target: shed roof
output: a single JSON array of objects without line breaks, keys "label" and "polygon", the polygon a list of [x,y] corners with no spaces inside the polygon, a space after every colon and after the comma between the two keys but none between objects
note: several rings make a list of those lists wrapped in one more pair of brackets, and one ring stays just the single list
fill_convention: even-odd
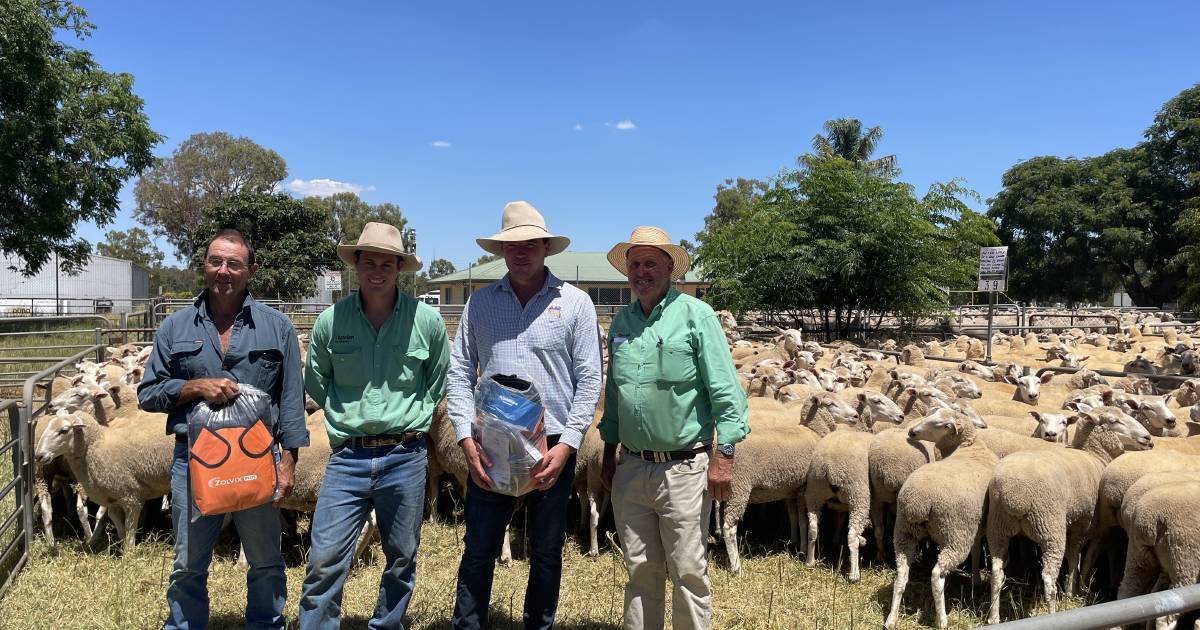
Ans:
[{"label": "shed roof", "polygon": [[[607,252],[575,252],[567,251],[545,259],[545,263],[556,276],[568,282],[589,282],[624,283],[628,280],[608,262]],[[430,280],[430,284],[472,281],[492,281],[500,279],[508,272],[503,259],[499,259]],[[694,268],[689,270],[680,281],[687,283],[698,283],[705,282]]]}]

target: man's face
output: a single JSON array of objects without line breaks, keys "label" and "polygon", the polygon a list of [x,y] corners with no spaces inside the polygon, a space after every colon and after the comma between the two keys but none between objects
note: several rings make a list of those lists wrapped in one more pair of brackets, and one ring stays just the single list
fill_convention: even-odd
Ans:
[{"label": "man's face", "polygon": [[248,264],[249,250],[243,244],[225,239],[219,239],[211,242],[205,256],[204,269],[206,286],[212,296],[230,298],[240,296],[259,266]]},{"label": "man's face", "polygon": [[396,279],[399,273],[398,257],[396,255],[374,252],[360,251],[355,266],[361,293],[365,295],[377,295],[382,296],[390,294],[391,289],[396,286]]},{"label": "man's face", "polygon": [[502,243],[502,252],[511,279],[523,283],[527,283],[538,278],[544,268],[544,262],[548,249],[548,243],[543,239],[536,239],[527,241]]},{"label": "man's face", "polygon": [[627,272],[632,292],[644,306],[657,304],[665,295],[670,285],[673,261],[665,252],[653,246],[638,246],[630,249],[627,254]]}]

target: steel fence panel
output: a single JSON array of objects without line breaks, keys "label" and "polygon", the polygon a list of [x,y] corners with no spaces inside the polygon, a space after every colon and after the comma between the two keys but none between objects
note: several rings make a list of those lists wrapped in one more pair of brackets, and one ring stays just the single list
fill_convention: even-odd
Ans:
[{"label": "steel fence panel", "polygon": [[23,410],[18,399],[0,400],[0,414],[8,415],[8,430],[0,449],[0,454],[8,451],[11,467],[1,468],[8,474],[0,474],[3,487],[0,491],[0,571],[0,596],[7,592],[16,577],[28,562],[32,539],[32,481],[31,434],[23,422]]}]

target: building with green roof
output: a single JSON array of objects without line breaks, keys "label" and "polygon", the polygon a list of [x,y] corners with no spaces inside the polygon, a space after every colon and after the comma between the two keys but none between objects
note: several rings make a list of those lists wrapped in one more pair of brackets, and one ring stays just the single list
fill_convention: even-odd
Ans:
[{"label": "building with green roof", "polygon": [[[588,292],[596,305],[623,305],[632,302],[627,278],[608,263],[607,252],[575,252],[567,251],[545,259],[546,266],[558,277]],[[429,281],[429,287],[440,291],[440,304],[463,305],[472,292],[502,278],[507,272],[506,264],[502,258],[434,279]],[[691,269],[674,285],[679,291],[701,298],[709,286],[708,282],[701,280],[695,269]]]}]

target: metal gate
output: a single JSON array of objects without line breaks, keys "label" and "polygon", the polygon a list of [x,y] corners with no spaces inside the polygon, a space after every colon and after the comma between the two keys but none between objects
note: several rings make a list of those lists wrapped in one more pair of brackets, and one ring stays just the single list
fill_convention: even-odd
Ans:
[{"label": "metal gate", "polygon": [[28,561],[32,540],[32,459],[24,445],[30,442],[28,427],[23,421],[20,401],[15,399],[0,400],[0,416],[6,416],[8,421],[4,429],[0,430],[0,460],[10,462],[11,466],[0,466],[0,595],[6,593],[15,578]]}]

